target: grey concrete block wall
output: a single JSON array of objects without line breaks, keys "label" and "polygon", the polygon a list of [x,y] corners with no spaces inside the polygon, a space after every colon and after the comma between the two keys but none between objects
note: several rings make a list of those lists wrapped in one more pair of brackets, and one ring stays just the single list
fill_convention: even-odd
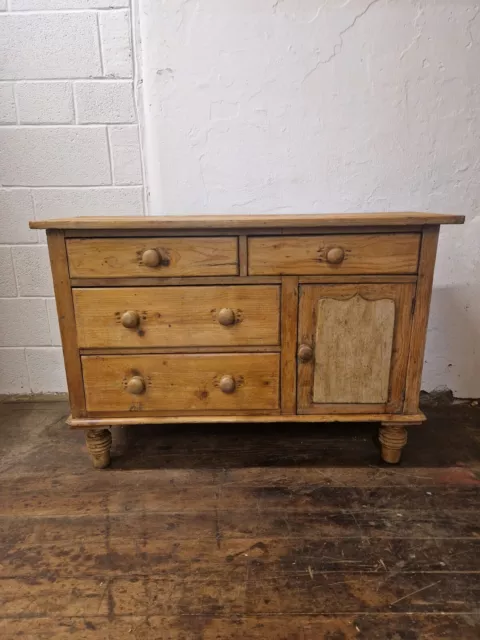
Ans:
[{"label": "grey concrete block wall", "polygon": [[0,393],[35,393],[64,391],[66,387],[57,318],[50,273],[45,233],[28,230],[28,220],[74,215],[145,215],[143,174],[134,87],[130,8],[128,0],[0,0],[0,327]]}]

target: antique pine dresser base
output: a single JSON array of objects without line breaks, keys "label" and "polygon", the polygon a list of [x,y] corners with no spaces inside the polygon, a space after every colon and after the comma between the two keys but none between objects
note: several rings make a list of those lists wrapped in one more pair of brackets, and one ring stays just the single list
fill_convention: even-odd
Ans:
[{"label": "antique pine dresser base", "polygon": [[463,223],[463,216],[411,213],[390,214],[259,216],[199,216],[75,218],[30,223],[31,228],[46,229],[65,361],[71,410],[70,427],[86,429],[86,443],[95,467],[104,468],[110,463],[111,432],[107,427],[150,423],[273,422],[334,422],[379,421],[382,457],[386,462],[397,463],[407,439],[406,427],[420,424],[425,418],[418,406],[429,307],[440,224]]}]

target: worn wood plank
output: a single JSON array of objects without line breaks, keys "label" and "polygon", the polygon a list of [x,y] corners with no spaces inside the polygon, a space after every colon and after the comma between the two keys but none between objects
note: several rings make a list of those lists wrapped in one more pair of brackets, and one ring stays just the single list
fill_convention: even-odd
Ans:
[{"label": "worn wood plank", "polygon": [[[73,296],[77,321],[78,344],[83,348],[120,347],[202,346],[279,345],[279,323],[280,289],[277,285],[245,286],[212,286],[155,288],[73,289]],[[124,317],[126,313],[135,314],[136,322],[134,327],[124,327]],[[220,314],[223,310],[232,313],[232,321],[222,325]]]},{"label": "worn wood plank", "polygon": [[425,229],[422,235],[418,278],[415,296],[415,308],[412,323],[408,365],[406,375],[406,380],[404,410],[407,413],[415,413],[418,407],[424,356],[432,287],[439,233],[439,226],[433,226]]},{"label": "worn wood plank", "polygon": [[[369,234],[352,234],[321,236],[269,236],[249,238],[249,275],[305,275],[378,274],[416,274],[421,234],[399,234],[387,235]],[[336,251],[341,252],[340,257],[332,254]]]},{"label": "worn wood plank", "polygon": [[[257,215],[201,215],[185,216],[153,216],[139,217],[135,216],[81,217],[74,217],[52,220],[30,221],[30,229],[85,229],[89,230],[102,229],[213,229],[239,229],[255,227],[265,229],[279,226],[279,216],[274,214]],[[367,225],[383,226],[396,225],[463,224],[465,216],[443,214],[406,212],[393,212],[389,213],[331,214],[298,214],[281,216],[282,227],[325,226],[343,226],[347,227]]]},{"label": "worn wood plank", "polygon": [[130,278],[72,278],[71,283],[72,287],[80,287],[84,288],[91,287],[95,288],[102,287],[146,287],[196,286],[215,285],[247,285],[270,284],[281,284],[281,276],[239,276],[177,277],[167,277],[161,278],[157,277],[143,278],[134,277]]},{"label": "worn wood plank", "polygon": [[239,276],[243,277],[248,276],[248,242],[247,237],[244,233],[238,237],[238,245],[239,267]]},{"label": "worn wood plank", "polygon": [[297,338],[298,298],[298,279],[294,276],[287,276],[282,278],[281,301],[281,342],[282,346],[281,355],[281,409],[283,414],[296,414],[296,360]]},{"label": "worn wood plank", "polygon": [[[236,238],[220,237],[173,238],[157,237],[156,238],[68,239],[66,241],[71,277],[79,278],[84,277],[88,278],[107,277],[117,278],[126,277],[146,277],[205,276],[238,275],[238,250]],[[156,254],[157,262],[153,264],[146,258]]]},{"label": "worn wood plank", "polygon": [[61,231],[52,229],[47,232],[47,240],[55,294],[56,304],[62,344],[71,411],[73,417],[82,417],[86,414],[81,361],[78,351],[77,334],[75,319],[75,314],[69,278],[69,267],[64,235]]},{"label": "worn wood plank", "polygon": [[480,614],[475,613],[461,614],[420,614],[416,615],[389,613],[338,615],[310,615],[290,616],[281,614],[264,616],[241,615],[232,618],[219,613],[214,615],[174,615],[124,616],[111,619],[105,616],[38,618],[31,620],[0,620],[0,631],[6,639],[21,637],[25,640],[89,640],[110,640],[114,638],[118,640],[193,640],[263,640],[271,638],[277,640],[380,640],[399,638],[415,640],[450,640],[455,637],[464,640],[477,640],[480,633]]}]

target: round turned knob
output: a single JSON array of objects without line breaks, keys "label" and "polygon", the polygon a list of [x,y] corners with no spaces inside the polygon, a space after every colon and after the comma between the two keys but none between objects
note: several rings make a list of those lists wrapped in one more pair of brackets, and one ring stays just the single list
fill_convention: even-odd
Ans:
[{"label": "round turned knob", "polygon": [[126,388],[128,392],[134,395],[139,395],[144,392],[146,387],[144,379],[140,376],[133,376],[128,382]]},{"label": "round turned knob", "polygon": [[159,266],[161,262],[161,256],[158,250],[154,249],[148,249],[142,253],[142,260],[143,264],[149,267],[153,268]]},{"label": "round turned knob", "polygon": [[299,346],[298,353],[298,358],[303,362],[307,362],[311,360],[313,356],[313,351],[312,349],[309,345],[303,344]]},{"label": "round turned knob", "polygon": [[218,321],[221,325],[226,326],[232,325],[235,323],[236,319],[235,313],[233,309],[229,308],[223,308],[219,310],[217,317]]},{"label": "round turned knob", "polygon": [[139,314],[134,311],[128,310],[122,314],[121,320],[122,324],[125,328],[135,328],[139,325],[140,319]]},{"label": "round turned knob", "polygon": [[233,393],[235,391],[236,385],[235,381],[233,377],[229,375],[226,375],[221,378],[219,385],[220,390],[225,393],[230,394],[228,393]]},{"label": "round turned knob", "polygon": [[326,257],[328,263],[335,264],[339,264],[344,260],[345,254],[344,250],[340,247],[335,247],[328,250]]}]

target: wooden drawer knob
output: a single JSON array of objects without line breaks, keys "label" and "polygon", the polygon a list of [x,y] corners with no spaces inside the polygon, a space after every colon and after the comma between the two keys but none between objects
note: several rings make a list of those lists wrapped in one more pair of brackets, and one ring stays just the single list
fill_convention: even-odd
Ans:
[{"label": "wooden drawer knob", "polygon": [[126,388],[128,392],[134,395],[140,395],[145,391],[146,387],[144,379],[140,376],[133,376],[128,382]]},{"label": "wooden drawer knob", "polygon": [[313,350],[309,345],[303,344],[299,346],[298,353],[298,358],[303,362],[307,362],[311,360],[313,356]]},{"label": "wooden drawer knob", "polygon": [[219,310],[217,317],[219,323],[224,326],[229,326],[235,324],[236,318],[234,310],[230,308],[223,308]]},{"label": "wooden drawer knob", "polygon": [[221,378],[219,385],[220,390],[225,393],[229,394],[234,392],[236,387],[236,385],[235,381],[233,377],[229,375],[226,375]]},{"label": "wooden drawer knob", "polygon": [[159,251],[155,249],[148,249],[142,253],[142,260],[143,264],[149,267],[153,268],[158,266],[161,264],[162,258]]},{"label": "wooden drawer knob", "polygon": [[327,262],[333,264],[337,264],[341,263],[344,259],[345,255],[343,248],[339,247],[335,247],[330,249],[329,249],[326,256]]},{"label": "wooden drawer knob", "polygon": [[139,325],[140,319],[139,314],[134,311],[129,310],[124,312],[121,317],[121,321],[122,325],[126,328],[135,328]]}]

